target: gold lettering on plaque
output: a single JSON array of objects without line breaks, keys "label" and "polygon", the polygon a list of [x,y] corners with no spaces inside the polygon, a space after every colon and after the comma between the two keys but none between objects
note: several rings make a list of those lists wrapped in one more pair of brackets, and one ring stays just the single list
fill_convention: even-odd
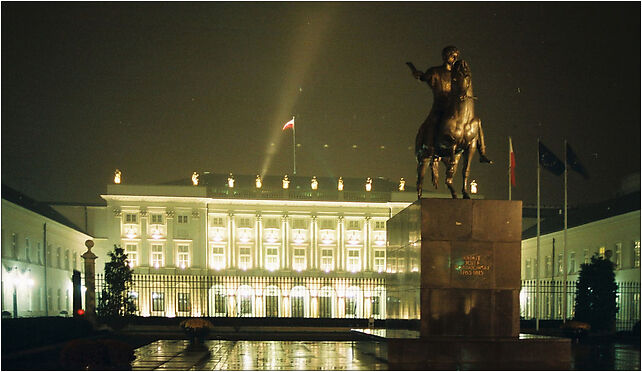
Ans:
[{"label": "gold lettering on plaque", "polygon": [[461,276],[484,276],[490,269],[490,265],[486,264],[480,255],[467,255],[462,258],[463,259],[463,263],[457,266],[456,269]]}]

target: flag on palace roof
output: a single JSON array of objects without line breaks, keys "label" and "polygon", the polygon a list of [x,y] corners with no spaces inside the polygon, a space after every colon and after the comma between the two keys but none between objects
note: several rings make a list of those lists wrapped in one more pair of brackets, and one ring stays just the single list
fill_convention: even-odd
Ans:
[{"label": "flag on palace roof", "polygon": [[294,116],[291,120],[286,123],[285,124],[282,129],[283,130],[285,130],[289,128],[294,128]]},{"label": "flag on palace roof", "polygon": [[509,137],[509,141],[510,159],[510,168],[511,184],[512,186],[516,186],[515,170],[516,164],[515,156],[512,143],[512,139],[513,138]]}]

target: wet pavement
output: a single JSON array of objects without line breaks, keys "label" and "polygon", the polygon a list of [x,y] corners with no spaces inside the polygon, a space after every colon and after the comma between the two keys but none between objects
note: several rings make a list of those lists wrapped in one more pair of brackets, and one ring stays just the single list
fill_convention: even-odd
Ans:
[{"label": "wet pavement", "polygon": [[[132,365],[132,370],[385,370],[389,368],[385,362],[361,351],[368,348],[361,348],[361,343],[368,343],[372,341],[247,341],[209,340],[205,341],[205,351],[188,351],[188,340],[158,340],[135,350],[136,358]],[[640,370],[640,346],[617,344],[595,345],[572,344],[573,360],[572,370]]]},{"label": "wet pavement", "polygon": [[160,340],[144,346],[136,350],[136,358],[132,365],[132,370],[384,370],[388,369],[387,364],[371,355],[359,351],[359,343],[368,341],[243,341],[211,340],[205,341],[206,351],[187,351],[188,342],[183,340]]}]

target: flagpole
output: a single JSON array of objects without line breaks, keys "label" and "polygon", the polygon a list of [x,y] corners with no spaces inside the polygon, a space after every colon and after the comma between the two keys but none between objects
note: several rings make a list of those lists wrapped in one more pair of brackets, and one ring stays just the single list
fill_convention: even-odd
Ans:
[{"label": "flagpole", "polygon": [[[296,175],[296,139],[295,141],[296,126],[294,123],[292,127],[293,131],[293,174]],[[295,118],[293,115],[293,122]]]},{"label": "flagpole", "polygon": [[509,152],[508,165],[509,163],[508,172],[508,201],[512,200],[512,168],[511,147],[511,143],[512,141],[510,135],[509,137]]},{"label": "flagpole", "polygon": [[537,263],[535,266],[535,330],[539,332],[539,263],[539,246],[540,224],[540,209],[539,205],[540,199],[540,194],[539,190],[540,186],[540,169],[539,162],[540,158],[539,149],[539,136],[537,139],[537,250],[535,254],[535,262]]},{"label": "flagpole", "polygon": [[568,274],[567,265],[567,227],[568,205],[567,201],[568,197],[568,177],[567,154],[567,142],[565,138],[564,143],[564,241],[563,252],[564,256],[563,261],[563,268],[564,272],[563,279],[563,323],[566,323],[568,301],[567,290],[567,272]]}]

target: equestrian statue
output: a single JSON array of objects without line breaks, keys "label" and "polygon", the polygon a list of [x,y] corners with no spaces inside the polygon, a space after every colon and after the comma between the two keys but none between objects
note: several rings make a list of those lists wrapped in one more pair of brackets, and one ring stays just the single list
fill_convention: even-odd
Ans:
[{"label": "equestrian statue", "polygon": [[453,186],[453,180],[460,158],[464,156],[462,197],[466,199],[470,198],[468,191],[468,181],[471,161],[476,149],[480,154],[480,162],[492,164],[491,160],[486,156],[486,149],[481,121],[474,113],[474,100],[471,71],[467,62],[459,59],[459,52],[453,45],[442,50],[443,65],[430,68],[424,73],[416,69],[412,63],[407,63],[416,79],[426,82],[432,88],[434,100],[432,108],[427,118],[420,127],[416,137],[415,146],[415,154],[418,162],[417,171],[417,189],[418,199],[422,196],[423,181],[427,167],[431,166],[432,183],[436,189],[438,185],[438,172],[439,160],[446,165],[446,177],[445,182],[450,191],[453,198],[457,198],[457,194]]}]

